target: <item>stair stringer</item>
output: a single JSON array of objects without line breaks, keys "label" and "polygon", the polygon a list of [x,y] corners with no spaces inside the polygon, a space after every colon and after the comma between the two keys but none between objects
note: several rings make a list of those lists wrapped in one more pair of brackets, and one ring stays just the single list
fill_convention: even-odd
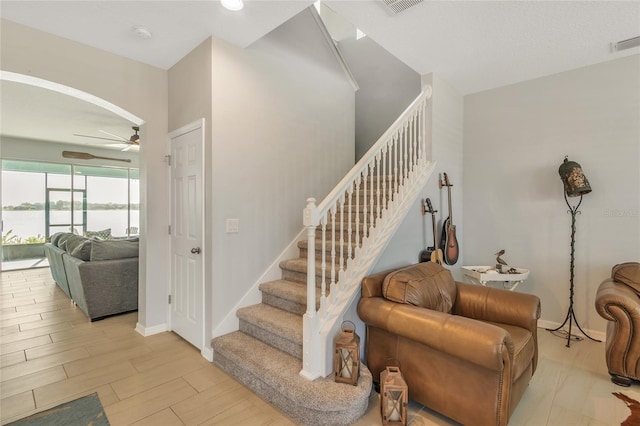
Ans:
[{"label": "stair stringer", "polygon": [[[356,249],[353,258],[347,260],[346,271],[341,271],[336,285],[330,289],[327,303],[321,303],[320,312],[305,313],[303,319],[304,337],[303,348],[304,356],[307,360],[311,360],[310,365],[304,363],[301,375],[310,380],[328,376],[333,371],[333,341],[340,328],[342,319],[345,313],[359,293],[361,280],[370,273],[386,247],[417,198],[421,190],[428,181],[435,169],[436,161],[429,161],[422,167],[418,167],[414,175],[407,179],[408,186],[400,188],[401,197],[391,202],[390,208],[384,210],[381,219],[368,236],[363,239],[362,246]],[[395,213],[388,217],[390,210]]]}]

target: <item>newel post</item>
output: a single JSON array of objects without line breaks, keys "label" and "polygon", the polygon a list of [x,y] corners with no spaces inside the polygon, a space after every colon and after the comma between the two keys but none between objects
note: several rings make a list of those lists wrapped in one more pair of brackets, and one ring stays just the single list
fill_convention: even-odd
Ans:
[{"label": "newel post", "polygon": [[316,277],[315,270],[315,237],[316,229],[319,223],[319,215],[315,198],[308,198],[306,207],[303,212],[303,224],[307,231],[308,246],[307,269],[307,309],[303,319],[303,365],[300,375],[310,380],[317,378],[317,351],[313,349],[314,343],[313,338],[317,331],[316,299],[315,282]]}]

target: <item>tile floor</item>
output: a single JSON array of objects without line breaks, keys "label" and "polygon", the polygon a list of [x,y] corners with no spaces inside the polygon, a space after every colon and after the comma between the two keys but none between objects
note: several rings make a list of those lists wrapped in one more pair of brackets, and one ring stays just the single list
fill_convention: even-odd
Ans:
[{"label": "tile floor", "polygon": [[[47,268],[29,270],[0,273],[1,306],[0,317],[0,419],[3,424],[93,392],[98,392],[112,426],[127,425],[291,425],[292,421],[213,365],[204,360],[196,349],[171,332],[144,338],[135,332],[136,313],[90,323],[53,282]],[[540,329],[540,353],[538,369],[509,424],[538,426],[603,425],[619,425],[631,414],[625,404],[611,393],[620,392],[640,401],[640,385],[621,389],[610,382],[604,359],[604,344],[588,341],[576,342],[566,349],[564,340]],[[409,425],[455,425],[452,421],[412,402],[409,411]],[[356,425],[381,425],[377,395],[373,393],[368,411]]]}]

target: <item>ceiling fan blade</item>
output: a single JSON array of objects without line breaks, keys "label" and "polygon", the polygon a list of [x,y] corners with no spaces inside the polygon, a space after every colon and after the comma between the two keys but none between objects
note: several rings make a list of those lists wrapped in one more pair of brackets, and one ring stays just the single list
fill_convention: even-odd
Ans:
[{"label": "ceiling fan blade", "polygon": [[118,142],[122,142],[122,140],[120,139],[115,139],[102,137],[87,135],[77,134],[73,134],[74,136],[90,138],[97,139],[114,141]]},{"label": "ceiling fan blade", "polygon": [[61,155],[65,158],[69,158],[89,160],[94,159],[103,159],[115,161],[119,161],[131,163],[131,159],[121,159],[117,158],[109,157],[98,156],[87,153],[81,152],[67,151],[63,151]]},{"label": "ceiling fan blade", "polygon": [[113,137],[117,138],[117,139],[125,142],[129,142],[129,139],[127,139],[118,135],[111,133],[110,132],[99,129],[98,131]]}]

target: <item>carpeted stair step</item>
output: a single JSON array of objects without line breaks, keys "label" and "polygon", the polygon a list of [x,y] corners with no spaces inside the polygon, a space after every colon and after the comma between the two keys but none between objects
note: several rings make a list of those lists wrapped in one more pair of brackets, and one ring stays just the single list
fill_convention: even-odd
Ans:
[{"label": "carpeted stair step", "polygon": [[[342,246],[343,257],[346,259],[348,254],[348,244],[346,240],[343,244],[340,244],[339,235],[336,235],[335,249],[336,253],[336,258],[339,259],[341,247]],[[297,243],[301,258],[307,258],[308,254],[308,240],[302,240]],[[321,259],[322,253],[322,242],[318,237],[315,241],[315,245],[316,259]],[[328,239],[325,244],[325,248],[326,258],[330,262],[331,257],[332,245],[330,240]],[[352,241],[351,248],[352,246],[352,252],[358,246]]]},{"label": "carpeted stair step", "polygon": [[[306,311],[306,299],[307,295],[306,284],[285,280],[277,280],[260,284],[259,288],[262,293],[262,303],[302,316]],[[319,307],[321,292],[320,288],[316,287],[316,311]]]},{"label": "carpeted stair step", "polygon": [[366,412],[371,391],[372,377],[367,367],[362,364],[360,378],[357,386],[335,383],[332,376],[309,381],[299,375],[302,365],[300,360],[261,342],[241,332],[235,332],[213,339],[214,363],[248,387],[258,395],[281,410],[298,423],[304,425],[349,425],[354,423]]},{"label": "carpeted stair step", "polygon": [[[307,280],[307,259],[300,257],[298,258],[282,261],[279,265],[282,270],[282,279],[296,282],[306,284]],[[322,263],[318,258],[316,261],[316,286],[321,288],[322,278],[322,271],[321,267]],[[329,257],[326,262],[325,279],[328,285],[330,281],[331,261]],[[339,258],[335,258],[335,269],[336,271],[340,268]],[[346,258],[342,266],[346,268]]]},{"label": "carpeted stair step", "polygon": [[240,331],[241,331],[263,342],[288,353],[293,356],[302,359],[302,353],[303,333],[302,320],[302,316],[271,306],[264,304],[258,304],[238,309],[236,314],[240,321]]}]

